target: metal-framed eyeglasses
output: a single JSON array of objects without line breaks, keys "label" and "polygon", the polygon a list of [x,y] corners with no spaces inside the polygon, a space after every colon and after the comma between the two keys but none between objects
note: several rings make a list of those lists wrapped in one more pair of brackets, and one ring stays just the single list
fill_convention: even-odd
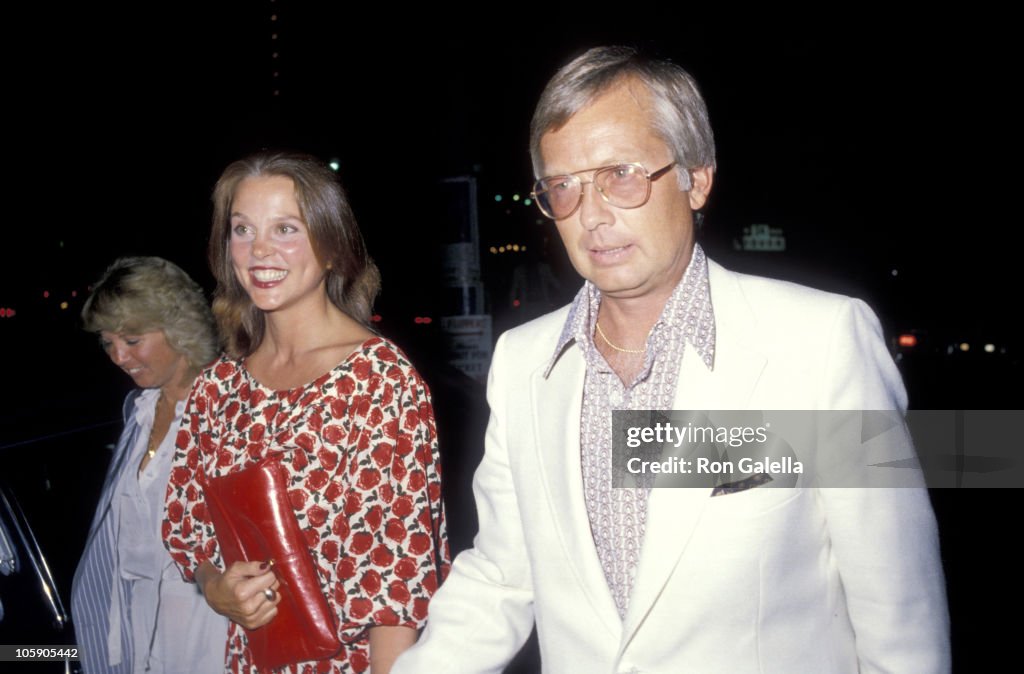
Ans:
[{"label": "metal-framed eyeglasses", "polygon": [[[583,185],[591,183],[604,201],[618,208],[631,209],[641,207],[650,199],[651,183],[669,172],[677,163],[673,162],[651,173],[641,163],[625,163],[584,170],[568,174],[543,177],[535,182],[531,195],[544,215],[554,220],[561,220],[569,217],[577,211],[583,200]],[[593,178],[589,181],[581,180],[580,175],[593,172]]]}]

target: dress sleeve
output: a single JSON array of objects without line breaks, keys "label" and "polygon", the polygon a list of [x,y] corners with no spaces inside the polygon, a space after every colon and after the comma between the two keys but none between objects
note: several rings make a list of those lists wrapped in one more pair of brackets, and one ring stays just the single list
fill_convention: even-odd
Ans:
[{"label": "dress sleeve", "polygon": [[[351,637],[374,625],[421,627],[426,622],[428,602],[447,572],[450,560],[441,497],[440,468],[434,417],[429,392],[418,374],[385,342],[375,350],[365,387],[350,396],[357,447],[348,466],[348,483],[341,525],[334,528],[342,537],[343,551],[337,568],[339,581],[333,599],[342,606],[343,632]],[[354,369],[358,381],[367,368],[359,362]]]},{"label": "dress sleeve", "polygon": [[216,385],[204,374],[197,379],[189,397],[177,433],[173,460],[165,500],[165,518],[162,525],[164,543],[186,580],[193,582],[196,569],[205,561],[219,564],[219,554],[215,539],[204,536],[207,521],[205,504],[198,477],[203,469],[204,456],[215,447],[211,421],[216,399]]}]

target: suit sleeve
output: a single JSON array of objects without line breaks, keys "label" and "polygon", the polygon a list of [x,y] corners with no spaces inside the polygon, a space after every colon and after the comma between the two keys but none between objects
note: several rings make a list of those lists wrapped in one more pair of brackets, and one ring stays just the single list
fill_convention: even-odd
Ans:
[{"label": "suit sleeve", "polygon": [[[820,494],[856,640],[860,671],[865,674],[896,672],[942,673],[950,671],[949,626],[944,577],[939,552],[937,528],[928,494],[922,482],[918,486],[902,487],[821,488]],[[821,409],[870,410],[896,410],[902,416],[906,409],[906,396],[901,378],[885,346],[877,318],[863,302],[848,299],[838,310],[831,334],[820,393]],[[904,425],[889,431],[889,447],[901,445],[906,453],[914,453]]]},{"label": "suit sleeve", "polygon": [[504,335],[496,346],[488,383],[488,400],[491,412],[485,439],[485,455],[475,474],[473,486],[479,521],[479,532],[474,540],[474,547],[458,555],[447,579],[430,602],[426,629],[418,643],[398,660],[391,671],[395,674],[416,674],[427,672],[498,674],[526,641],[533,624],[533,597],[529,564],[509,459],[507,439],[513,421],[507,418],[505,404],[507,387],[517,385],[512,381]]}]

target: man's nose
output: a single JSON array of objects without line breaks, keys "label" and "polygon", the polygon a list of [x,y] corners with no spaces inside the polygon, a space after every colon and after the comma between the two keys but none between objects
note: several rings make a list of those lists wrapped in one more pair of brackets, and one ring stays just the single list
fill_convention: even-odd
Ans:
[{"label": "man's nose", "polygon": [[603,224],[611,224],[613,217],[608,202],[604,199],[599,187],[593,182],[583,182],[581,186],[582,193],[579,211],[581,225],[588,231],[592,231]]}]

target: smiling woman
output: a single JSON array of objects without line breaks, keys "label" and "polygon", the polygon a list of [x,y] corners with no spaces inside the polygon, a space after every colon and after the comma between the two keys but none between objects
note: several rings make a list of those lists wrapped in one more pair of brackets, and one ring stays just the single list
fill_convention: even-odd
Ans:
[{"label": "smiling woman", "polygon": [[[229,165],[216,185],[209,261],[218,281],[214,309],[229,353],[200,374],[185,411],[189,423],[179,436],[167,499],[166,544],[176,562],[202,589],[211,608],[231,619],[226,668],[249,673],[256,664],[248,632],[263,627],[285,630],[299,594],[272,559],[224,560],[202,491],[203,482],[247,470],[268,459],[277,459],[287,474],[288,504],[294,512],[342,648],[331,659],[292,663],[282,671],[386,674],[397,655],[411,644],[425,622],[428,603],[447,571],[449,558],[442,505],[437,440],[430,397],[426,385],[398,347],[369,330],[370,307],[380,283],[344,193],[333,172],[309,156],[264,153]],[[279,618],[278,607],[284,597],[289,600]],[[268,538],[280,534],[270,529],[259,533]]]},{"label": "smiling woman", "polygon": [[185,582],[162,546],[162,506],[171,466],[175,434],[191,384],[199,370],[217,356],[217,345],[211,312],[199,287],[177,266],[159,257],[119,258],[97,282],[82,311],[85,329],[100,334],[100,343],[112,362],[132,378],[138,389],[130,393],[124,404],[124,429],[113,455],[83,555],[73,581],[72,614],[85,672],[215,672],[222,664],[228,622],[209,609],[194,585]]}]

